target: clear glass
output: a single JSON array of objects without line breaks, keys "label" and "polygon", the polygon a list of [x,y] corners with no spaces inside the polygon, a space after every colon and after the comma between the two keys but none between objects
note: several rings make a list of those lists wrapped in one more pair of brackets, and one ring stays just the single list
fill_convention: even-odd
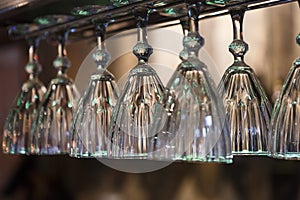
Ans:
[{"label": "clear glass", "polygon": [[145,159],[149,150],[150,126],[154,119],[152,114],[155,106],[157,103],[161,103],[164,87],[156,72],[154,70],[148,63],[148,59],[154,49],[148,44],[146,30],[146,24],[148,20],[149,10],[146,8],[136,8],[133,10],[137,20],[138,34],[138,41],[133,49],[133,53],[138,57],[138,64],[131,70],[127,81],[121,94],[113,113],[110,126],[111,151],[109,156],[113,158],[122,158],[126,159],[130,158],[139,159]]},{"label": "clear glass", "polygon": [[228,126],[225,119],[224,108],[214,83],[208,72],[205,64],[199,60],[198,55],[199,50],[204,44],[204,39],[199,35],[198,26],[198,18],[202,2],[194,3],[187,3],[189,18],[189,31],[183,40],[184,48],[188,55],[186,59],[181,57],[182,61],[169,81],[167,85],[167,90],[164,96],[162,106],[157,106],[154,115],[155,120],[153,124],[152,131],[154,136],[151,141],[151,150],[149,153],[149,159],[162,160],[172,160],[202,162],[218,162],[231,163],[232,161],[230,136]]},{"label": "clear glass", "polygon": [[[108,137],[108,129],[112,113],[118,99],[119,93],[115,80],[115,77],[106,69],[110,59],[110,55],[107,51],[105,44],[105,33],[108,22],[106,21],[109,19],[98,19],[93,21],[97,38],[97,46],[95,51],[93,54],[93,58],[97,66],[97,70],[91,75],[89,83],[84,92],[84,94],[79,101],[78,108],[72,122],[72,143],[70,156],[77,157],[107,157]],[[74,9],[76,14],[81,13],[80,15],[88,15],[95,14],[105,9],[105,7],[95,5],[91,6],[87,6]]]},{"label": "clear glass", "polygon": [[[9,113],[5,122],[4,128],[2,148],[4,153],[17,154],[34,154],[36,150],[35,147],[35,140],[34,135],[31,134],[31,127],[38,109],[38,107],[46,91],[46,89],[41,81],[39,80],[38,75],[41,70],[41,66],[38,61],[37,50],[39,39],[38,37],[36,38],[28,38],[27,41],[29,45],[29,61],[25,67],[26,71],[29,75],[29,79],[25,82],[23,84],[17,96]],[[25,35],[30,31],[38,30],[38,26],[33,24],[21,24],[13,26],[9,29],[10,34],[21,34]]]},{"label": "clear glass", "polygon": [[241,7],[230,11],[233,23],[234,31],[234,40],[229,46],[229,50],[234,56],[234,62],[225,72],[219,85],[219,91],[223,99],[226,111],[226,116],[230,122],[231,130],[232,147],[233,155],[268,155],[268,139],[270,131],[271,105],[265,92],[253,70],[244,62],[244,56],[248,49],[248,45],[243,40],[243,29],[242,31],[244,13],[246,8]]},{"label": "clear glass", "polygon": [[[299,92],[300,90],[300,57],[294,61],[294,62],[292,67],[283,86],[280,96],[276,102],[275,107],[272,114],[272,135],[270,138],[270,142],[271,156],[275,158],[293,160],[300,160],[300,114],[300,100],[299,102],[300,96]],[[300,33],[297,37],[297,42],[300,46]]]},{"label": "clear glass", "polygon": [[[71,135],[70,131],[71,127],[71,122],[73,117],[73,113],[76,108],[78,97],[79,99],[79,94],[72,80],[67,76],[66,71],[70,66],[70,62],[66,56],[65,43],[67,39],[68,31],[55,32],[58,43],[58,57],[53,61],[53,65],[58,71],[57,76],[51,80],[46,93],[41,103],[33,129],[34,133],[38,139],[37,148],[39,154],[46,154],[50,155],[57,154],[69,154],[71,143]],[[52,15],[50,16],[42,17],[36,20],[44,22],[48,20],[49,22],[55,21],[58,23],[64,21],[62,20],[70,18],[63,16]]]}]

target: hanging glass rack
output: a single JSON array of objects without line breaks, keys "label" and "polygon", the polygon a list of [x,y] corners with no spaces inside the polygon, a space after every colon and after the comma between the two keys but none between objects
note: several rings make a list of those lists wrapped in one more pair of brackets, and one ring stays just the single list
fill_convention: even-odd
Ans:
[{"label": "hanging glass rack", "polygon": [[[159,1],[160,3],[156,0],[148,0],[146,1],[140,1],[117,7],[111,7],[103,11],[93,15],[78,17],[74,19],[58,25],[41,27],[40,29],[30,32],[26,36],[32,36],[39,35],[44,32],[54,32],[65,27],[73,27],[71,37],[72,40],[78,40],[92,37],[92,35],[87,33],[93,29],[91,24],[89,23],[92,18],[104,16],[108,14],[114,16],[114,22],[110,24],[107,31],[109,35],[136,27],[134,17],[130,12],[132,8],[149,3],[156,2],[155,9],[149,20],[149,25],[153,28],[160,28],[179,24],[179,20],[176,20],[185,16],[168,17],[160,15],[159,12],[168,8],[179,7],[184,7],[184,1],[176,0],[171,0]],[[49,0],[45,1],[35,0],[5,0],[0,3],[0,26],[4,27],[15,24],[24,23],[31,23],[34,18],[44,15],[53,14],[70,14],[72,9],[79,6],[95,4],[102,5],[109,5],[111,4],[109,0],[100,1],[96,0],[79,1],[73,0],[66,0],[62,1],[58,0]],[[286,3],[293,2],[296,0],[247,0],[239,1],[203,0],[205,5],[199,17],[201,19],[209,18],[223,15],[227,15],[229,10],[238,6],[246,6],[248,10],[253,10]],[[13,39],[21,39],[25,37],[25,35],[13,36]]]}]

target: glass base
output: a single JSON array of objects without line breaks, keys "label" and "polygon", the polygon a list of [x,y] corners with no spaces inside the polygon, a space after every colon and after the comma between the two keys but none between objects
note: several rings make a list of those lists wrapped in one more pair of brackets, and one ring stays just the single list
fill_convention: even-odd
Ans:
[{"label": "glass base", "polygon": [[27,155],[28,154],[25,149],[21,149],[16,151],[14,150],[8,150],[10,151],[3,150],[3,153],[6,154],[21,155]]},{"label": "glass base", "polygon": [[274,153],[269,156],[276,159],[292,160],[300,160],[300,153],[298,152],[294,152],[290,153],[284,153],[286,154],[278,153]]},{"label": "glass base", "polygon": [[270,152],[266,151],[252,151],[245,150],[241,151],[232,151],[233,156],[269,156],[270,154]]},{"label": "glass base", "polygon": [[148,155],[147,159],[150,160],[154,161],[171,162],[175,161],[178,159],[174,159],[170,157],[166,156],[157,155],[153,154],[148,154]]},{"label": "glass base", "polygon": [[46,148],[48,149],[41,148],[40,153],[39,151],[38,155],[68,155],[69,153],[69,151],[64,151],[56,147],[51,147],[53,148]]},{"label": "glass base", "polygon": [[135,159],[148,159],[148,154],[146,153],[143,153],[139,154],[132,154],[120,156],[108,156],[108,158],[117,159],[130,159],[128,160]]},{"label": "glass base", "polygon": [[109,157],[107,155],[107,151],[99,151],[101,152],[96,152],[92,153],[88,152],[80,153],[70,153],[69,156],[75,158],[105,158]]},{"label": "glass base", "polygon": [[232,164],[233,162],[233,156],[229,156],[223,157],[225,156],[215,157],[208,156],[205,156],[201,157],[185,158],[177,159],[176,162],[180,162],[197,163],[201,162],[208,163],[217,163]]},{"label": "glass base", "polygon": [[92,158],[91,154],[89,153],[70,153],[69,156],[73,158]]},{"label": "glass base", "polygon": [[151,160],[162,161],[171,162],[169,161],[178,162],[193,163],[204,162],[221,163],[225,163],[229,164],[233,163],[233,157],[232,155],[228,156],[221,156],[217,157],[209,156],[200,156],[194,157],[196,156],[190,156],[188,157],[179,155],[171,156],[164,156],[148,155],[148,159]]},{"label": "glass base", "polygon": [[100,152],[96,152],[92,154],[93,157],[98,158],[107,158],[108,156],[108,152],[106,151],[98,151]]}]

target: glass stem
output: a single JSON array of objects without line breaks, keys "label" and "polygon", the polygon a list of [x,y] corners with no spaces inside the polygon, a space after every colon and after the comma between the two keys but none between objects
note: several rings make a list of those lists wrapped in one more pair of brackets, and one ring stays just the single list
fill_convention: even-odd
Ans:
[{"label": "glass stem", "polygon": [[[66,57],[65,42],[60,42],[58,46],[58,57],[63,59],[64,58]],[[63,74],[67,71],[65,69],[64,71],[63,65],[63,63],[61,67],[59,67],[58,74]]]},{"label": "glass stem", "polygon": [[[181,24],[184,37],[186,37],[188,35],[189,29],[189,18],[187,17],[180,19],[180,24]],[[188,54],[187,47],[185,46],[183,46],[183,50],[179,53],[179,58],[183,61],[187,60],[188,58]]]},{"label": "glass stem", "polygon": [[199,21],[198,18],[190,17],[190,18],[189,21],[190,19],[189,25],[190,23],[189,28],[190,26],[190,32],[197,33],[199,32],[199,24],[198,26]]},{"label": "glass stem", "polygon": [[199,1],[186,0],[186,4],[188,12],[189,31],[187,35],[187,36],[184,37],[183,42],[184,48],[188,53],[188,58],[194,59],[199,57],[198,56],[200,48],[204,45],[204,38],[200,36],[199,31],[199,20],[198,18],[200,13],[201,1],[197,2]]},{"label": "glass stem", "polygon": [[139,25],[138,27],[138,31],[137,38],[138,42],[143,43],[148,43],[147,38],[147,34],[146,27]]},{"label": "glass stem", "polygon": [[94,22],[96,37],[97,35],[97,48],[100,50],[104,50],[106,48],[105,45],[105,38],[106,30],[108,23],[106,22],[100,21],[96,21]]},{"label": "glass stem", "polygon": [[29,79],[35,79],[38,75],[41,70],[41,67],[38,61],[37,48],[38,50],[39,40],[41,38],[37,37],[33,37],[35,38],[31,38],[27,39],[29,46],[29,50],[28,54],[29,56],[29,60],[25,68],[26,68],[26,70],[29,75]]},{"label": "glass stem", "polygon": [[182,27],[183,35],[186,36],[188,34],[189,30],[189,21],[187,17],[185,18],[180,19],[180,23]]},{"label": "glass stem", "polygon": [[[146,25],[141,21],[143,20],[139,20],[137,23],[137,42],[143,44],[147,45],[148,44],[147,35]],[[140,55],[138,58],[140,63],[143,62],[148,62],[148,57]]]},{"label": "glass stem", "polygon": [[39,38],[31,38],[33,39],[29,39],[29,62],[37,62],[38,60],[37,49],[39,42]]},{"label": "glass stem", "polygon": [[137,8],[134,12],[135,18],[136,16],[137,23],[138,35],[138,39],[137,37],[138,42],[144,43],[148,43],[147,40],[147,32],[146,27],[148,22],[149,16],[148,9],[146,8]]},{"label": "glass stem", "polygon": [[59,39],[58,52],[58,57],[66,57],[67,55],[66,49],[65,46],[65,39],[61,39],[60,41]]},{"label": "glass stem", "polygon": [[200,14],[200,10],[201,2],[194,1],[188,0],[186,0],[187,7],[188,11],[189,25],[189,30],[190,32],[199,33],[199,20],[198,18]]},{"label": "glass stem", "polygon": [[[241,8],[231,10],[230,13],[233,25],[233,37],[234,41],[236,41],[238,40],[243,42],[243,22],[245,11],[246,8],[242,7],[239,7]],[[234,54],[234,59],[238,61],[244,61],[244,54]]]},{"label": "glass stem", "polygon": [[103,42],[102,36],[97,36],[97,46],[98,50],[101,50],[105,48]]},{"label": "glass stem", "polygon": [[110,56],[106,49],[105,38],[106,29],[108,25],[108,22],[106,21],[102,21],[96,20],[95,22],[94,20],[95,31],[97,38],[97,48],[93,55],[95,61],[97,65],[97,69],[100,70],[104,69],[107,65],[110,60]]},{"label": "glass stem", "polygon": [[149,14],[148,8],[138,8],[134,10],[134,14],[137,21],[137,43],[134,48],[133,51],[133,52],[136,56],[138,58],[138,62],[141,64],[147,63],[149,58],[153,51],[152,47],[149,45],[147,37],[147,31],[146,27],[148,22]]},{"label": "glass stem", "polygon": [[67,40],[69,31],[67,30],[68,31],[60,32],[56,34],[58,43],[58,55],[56,59],[55,59],[53,63],[54,67],[58,69],[58,74],[61,75],[66,73],[66,71],[70,66],[70,62],[68,58],[67,57],[67,53],[65,45]]}]

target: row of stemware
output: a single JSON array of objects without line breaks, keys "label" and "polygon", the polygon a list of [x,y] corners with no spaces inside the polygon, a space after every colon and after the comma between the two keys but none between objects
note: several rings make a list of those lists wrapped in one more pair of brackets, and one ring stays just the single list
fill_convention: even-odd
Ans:
[{"label": "row of stemware", "polygon": [[[98,69],[91,77],[87,88],[78,102],[79,95],[71,79],[65,73],[70,64],[66,56],[65,43],[69,31],[55,33],[58,43],[58,55],[53,64],[58,70],[57,77],[51,81],[47,91],[37,77],[41,67],[38,62],[36,51],[39,38],[27,38],[30,43],[29,63],[25,66],[29,75],[29,80],[24,84],[13,108],[9,114],[5,126],[3,142],[4,153],[21,154],[69,154],[74,157],[105,157],[127,159],[146,159],[167,160],[206,161],[232,163],[232,155],[271,155],[276,158],[299,159],[299,136],[297,126],[299,120],[297,116],[296,85],[298,60],[293,66],[274,109],[271,124],[271,105],[253,70],[243,60],[249,46],[243,41],[242,25],[245,7],[236,8],[230,11],[233,23],[234,39],[228,48],[234,56],[234,64],[227,69],[217,89],[207,70],[207,66],[198,59],[198,53],[205,40],[199,35],[198,18],[202,3],[195,1],[186,1],[188,18],[182,21],[184,33],[183,50],[180,54],[181,62],[165,88],[153,68],[147,62],[153,50],[147,40],[146,26],[151,8],[151,4],[145,7],[136,7],[133,11],[137,21],[138,33],[138,41],[132,50],[138,59],[138,64],[130,72],[127,82],[119,95],[114,76],[106,70],[110,57],[105,46],[105,30],[112,17],[92,20],[97,38],[97,46],[93,56]],[[91,15],[106,9],[100,6],[89,6],[75,9],[73,13]],[[67,20],[68,16],[46,16],[35,21],[52,25]],[[10,29],[11,33],[31,31],[37,27],[30,25],[16,26]],[[171,15],[175,15],[186,10],[174,10]]]}]

